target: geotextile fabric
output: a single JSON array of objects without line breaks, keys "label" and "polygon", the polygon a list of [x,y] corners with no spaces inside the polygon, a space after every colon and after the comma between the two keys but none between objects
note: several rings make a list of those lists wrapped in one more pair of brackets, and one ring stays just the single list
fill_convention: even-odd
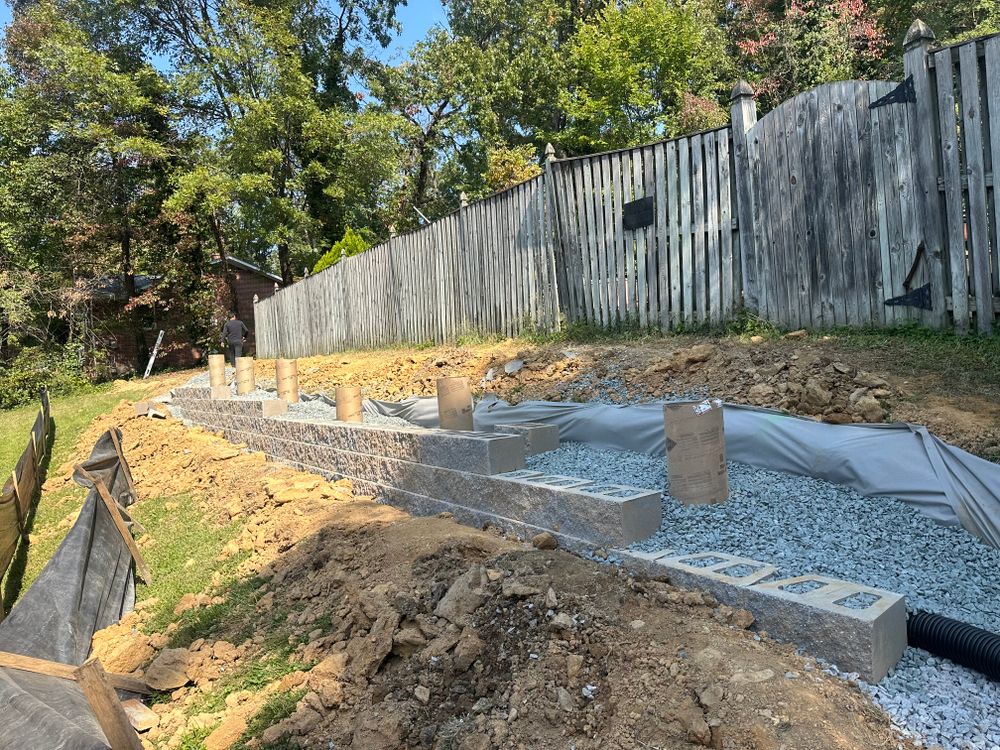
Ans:
[{"label": "geotextile fabric", "polygon": [[[133,560],[108,510],[90,480],[78,472],[73,476],[77,483],[90,489],[77,520],[43,571],[0,624],[0,650],[76,666],[88,659],[93,633],[116,622],[134,606]],[[0,669],[0,748],[51,750],[96,750],[110,747],[76,682],[10,669]],[[134,501],[110,431],[101,436],[83,467],[106,486],[122,510]]]},{"label": "geotextile fabric", "polygon": [[[1000,547],[1000,467],[940,440],[922,426],[903,423],[834,425],[763,408],[726,404],[724,408],[727,459],[762,468],[817,478],[851,487],[865,496],[892,496],[916,508],[923,514],[945,525],[959,525],[994,547]],[[522,422],[542,422],[559,426],[561,440],[582,442],[606,449],[626,450],[657,456],[666,455],[662,402],[624,406],[560,402],[530,401],[512,405],[489,395],[476,404],[474,416],[476,430],[490,430],[497,425]],[[399,418],[424,427],[438,427],[437,401],[432,397],[412,397],[401,402],[365,401],[366,411]]]}]

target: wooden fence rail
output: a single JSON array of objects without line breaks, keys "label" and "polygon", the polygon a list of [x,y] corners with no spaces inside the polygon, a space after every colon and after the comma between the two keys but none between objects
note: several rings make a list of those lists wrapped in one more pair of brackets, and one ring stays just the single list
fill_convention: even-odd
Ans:
[{"label": "wooden fence rail", "polygon": [[258,355],[294,357],[395,344],[452,341],[465,334],[514,336],[527,330],[551,331],[568,322],[607,327],[628,324],[661,329],[722,324],[742,308],[782,327],[887,326],[914,320],[934,326],[991,333],[1000,309],[1000,192],[994,187],[995,163],[1000,157],[1000,35],[937,49],[932,32],[917,20],[904,43],[904,81],[833,82],[802,93],[758,119],[750,88],[742,81],[733,91],[731,126],[633,148],[560,160],[549,149],[542,175],[461,209],[410,234],[399,236],[276,293],[256,307]]},{"label": "wooden fence rail", "polygon": [[[26,523],[39,488],[40,468],[46,454],[51,423],[48,392],[43,389],[41,396],[41,404],[28,438],[27,445],[11,472],[0,488],[0,580],[4,576],[16,551],[19,541],[27,535]],[[0,601],[0,619],[4,617],[5,608]]]}]

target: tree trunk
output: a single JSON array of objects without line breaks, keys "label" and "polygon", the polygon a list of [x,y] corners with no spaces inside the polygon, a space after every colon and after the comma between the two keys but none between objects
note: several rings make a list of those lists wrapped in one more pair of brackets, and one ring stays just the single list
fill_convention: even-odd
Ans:
[{"label": "tree trunk", "polygon": [[[132,266],[131,229],[126,214],[121,231],[121,243],[122,267],[126,305],[127,307],[136,296],[135,277]],[[136,371],[142,371],[149,356],[149,351],[146,341],[141,316],[137,308],[132,307],[126,315],[135,344],[137,358],[134,363]]]},{"label": "tree trunk", "polygon": [[238,318],[240,317],[239,299],[232,271],[228,261],[228,255],[225,249],[219,221],[216,212],[213,211],[209,218],[209,222],[220,258],[223,276],[230,294],[231,308]]}]

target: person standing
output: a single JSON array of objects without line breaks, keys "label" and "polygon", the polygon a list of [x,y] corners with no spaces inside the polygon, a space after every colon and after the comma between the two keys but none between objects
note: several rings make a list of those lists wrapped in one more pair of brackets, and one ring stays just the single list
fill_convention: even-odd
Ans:
[{"label": "person standing", "polygon": [[242,356],[243,344],[249,332],[246,326],[237,317],[236,313],[232,312],[229,319],[223,327],[222,336],[222,344],[226,352],[227,362],[234,367],[236,358]]}]

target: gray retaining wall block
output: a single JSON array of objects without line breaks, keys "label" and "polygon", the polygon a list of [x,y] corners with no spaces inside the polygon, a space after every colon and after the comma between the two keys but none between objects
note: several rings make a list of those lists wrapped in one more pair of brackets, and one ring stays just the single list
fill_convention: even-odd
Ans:
[{"label": "gray retaining wall block", "polygon": [[272,403],[268,401],[235,400],[219,402],[175,398],[173,405],[185,417],[214,428],[252,432],[359,453],[378,455],[479,474],[493,475],[524,467],[524,441],[517,436],[492,433],[455,431],[308,420],[274,419],[250,414],[251,404]]},{"label": "gray retaining wall block", "polygon": [[494,429],[500,433],[521,435],[525,439],[526,455],[530,456],[558,449],[560,444],[559,426],[537,422],[525,422],[496,425]]},{"label": "gray retaining wall block", "polygon": [[[368,482],[464,507],[473,512],[511,519],[537,528],[556,531],[605,546],[626,545],[652,535],[660,525],[660,498],[657,492],[617,486],[553,486],[507,475],[488,476],[368,454],[359,453],[252,432],[223,428],[228,438],[277,458],[321,469],[357,482]],[[604,494],[596,490],[613,490],[618,494]],[[576,485],[595,485],[577,479]],[[541,474],[539,480],[551,479]]]},{"label": "gray retaining wall block", "polygon": [[844,672],[855,672],[870,682],[877,682],[898,662],[906,648],[906,611],[904,597],[898,594],[824,576],[810,576],[773,580],[775,569],[772,565],[719,552],[707,552],[679,555],[663,552],[645,553],[617,550],[627,568],[654,576],[666,576],[676,585],[708,591],[721,603],[750,610],[758,627],[777,640],[797,644],[813,655],[836,665]]}]

